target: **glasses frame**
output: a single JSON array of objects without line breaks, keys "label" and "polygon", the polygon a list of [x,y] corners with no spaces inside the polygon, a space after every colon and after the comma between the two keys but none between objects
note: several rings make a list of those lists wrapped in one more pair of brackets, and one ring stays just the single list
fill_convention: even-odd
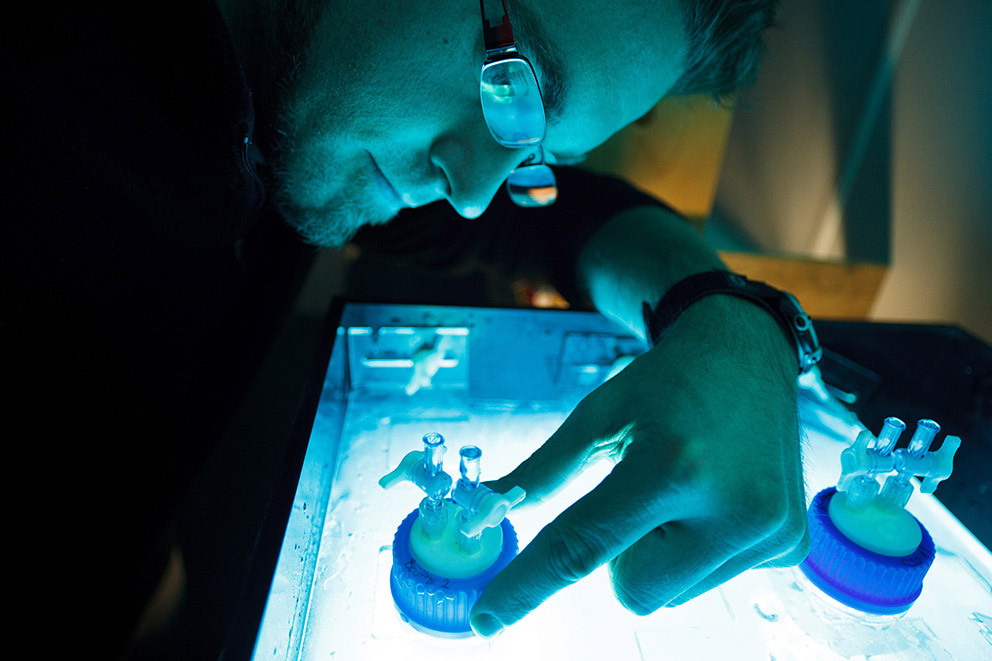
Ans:
[{"label": "glasses frame", "polygon": [[[545,140],[547,129],[547,122],[545,117],[543,133],[539,139],[532,144],[522,145],[511,145],[499,140],[490,128],[495,140],[503,146],[512,149],[525,149],[536,146],[537,150],[512,171],[507,180],[507,190],[514,202],[522,206],[545,206],[553,202],[557,194],[557,187],[553,173],[545,161],[545,152],[541,143]],[[503,12],[498,25],[488,19],[486,13],[486,0],[480,0],[483,28],[483,33],[486,57],[482,67],[483,73],[488,66],[510,59],[523,61],[529,69],[536,90],[543,103],[539,82],[535,71],[530,61],[518,52],[515,43],[512,26],[510,22],[506,0],[500,0]],[[521,204],[511,189],[510,181],[518,171],[535,167],[547,168],[551,177],[554,194],[549,197],[550,201]],[[489,0],[492,4],[497,0]]]}]

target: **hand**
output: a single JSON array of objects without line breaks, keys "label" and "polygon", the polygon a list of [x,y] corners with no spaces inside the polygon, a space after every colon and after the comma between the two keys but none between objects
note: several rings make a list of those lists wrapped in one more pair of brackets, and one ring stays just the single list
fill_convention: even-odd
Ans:
[{"label": "hand", "polygon": [[607,561],[616,598],[634,614],[646,615],[663,606],[677,606],[751,568],[795,565],[805,557],[809,546],[796,408],[796,357],[775,319],[747,300],[711,295],[688,308],[662,342],[586,397],[547,442],[509,474],[489,485],[499,493],[519,484],[528,493],[524,505],[536,505],[553,495],[592,462],[607,455],[617,464],[598,486],[557,517],[489,584],[472,611],[471,624],[480,635],[491,635],[525,616],[555,592],[583,578]]}]

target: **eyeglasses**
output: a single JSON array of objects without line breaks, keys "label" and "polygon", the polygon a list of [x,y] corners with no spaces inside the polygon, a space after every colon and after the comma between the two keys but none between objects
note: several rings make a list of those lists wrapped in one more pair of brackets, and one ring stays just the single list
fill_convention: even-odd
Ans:
[{"label": "eyeglasses", "polygon": [[[495,140],[504,147],[521,149],[537,147],[537,151],[511,172],[506,183],[508,193],[513,203],[523,207],[548,206],[557,198],[557,186],[553,172],[545,162],[544,148],[540,146],[546,136],[547,124],[543,101],[535,72],[529,61],[517,52],[505,0],[480,0],[486,56],[480,79],[480,96],[485,121]],[[502,3],[502,15],[498,23],[486,17],[486,2],[494,5]]]}]

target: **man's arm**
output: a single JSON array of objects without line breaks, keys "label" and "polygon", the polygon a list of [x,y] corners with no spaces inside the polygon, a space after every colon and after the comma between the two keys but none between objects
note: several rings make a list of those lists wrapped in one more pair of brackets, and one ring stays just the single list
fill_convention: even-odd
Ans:
[{"label": "man's arm", "polygon": [[[486,636],[523,617],[556,591],[580,579],[604,563],[609,563],[615,595],[630,611],[642,615],[689,600],[752,567],[797,564],[808,548],[796,405],[796,358],[782,330],[768,313],[746,300],[713,294],[686,308],[661,342],[584,399],[554,435],[517,468],[492,486],[500,492],[519,484],[529,493],[524,505],[535,505],[557,492],[589,463],[604,455],[616,463],[609,477],[549,524],[489,586],[473,610],[473,627]],[[619,213],[596,232],[581,253],[578,268],[598,309],[642,336],[641,302],[656,303],[672,284],[693,273],[722,267],[719,257],[692,228],[674,214],[659,207],[641,206]]]},{"label": "man's arm", "polygon": [[580,253],[577,268],[579,281],[583,283],[597,309],[603,314],[627,327],[635,335],[645,337],[640,303],[645,300],[654,306],[672,285],[691,274],[724,267],[717,254],[697,231],[674,213],[658,206],[637,206],[619,213],[596,232]]}]

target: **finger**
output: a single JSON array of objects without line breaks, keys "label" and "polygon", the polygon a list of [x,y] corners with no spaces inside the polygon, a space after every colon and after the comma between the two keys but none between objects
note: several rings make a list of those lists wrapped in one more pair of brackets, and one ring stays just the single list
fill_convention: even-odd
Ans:
[{"label": "finger", "polygon": [[679,491],[664,486],[664,461],[625,461],[618,464],[598,486],[545,527],[521,553],[491,581],[473,609],[471,619],[473,628],[484,635],[493,633],[492,627],[476,626],[487,614],[504,627],[519,620],[559,590],[579,580],[621,552],[656,526],[667,511],[673,511],[680,496]]},{"label": "finger", "polygon": [[803,562],[809,553],[810,549],[810,537],[808,527],[800,540],[795,546],[776,557],[767,560],[757,565],[756,568],[782,568],[795,566]]},{"label": "finger", "polygon": [[[696,516],[682,515],[680,519],[652,532],[634,544],[610,564],[613,584],[618,598],[625,607],[638,614],[647,614],[671,602],[682,603],[756,565],[789,552],[799,544],[806,529],[804,512],[790,508],[786,491],[779,492],[772,481],[765,492],[752,488],[747,511],[734,513],[721,498],[716,513],[703,511]],[[703,493],[690,489],[696,500],[703,500]]]},{"label": "finger", "polygon": [[663,605],[669,608],[679,606],[723,584],[755,566],[753,554],[744,554],[735,557],[723,563],[710,574]]},{"label": "finger", "polygon": [[739,554],[726,562],[708,576],[667,603],[666,607],[677,607],[731,580],[740,574],[754,568],[778,568],[798,565],[805,558],[809,550],[809,537],[808,529],[798,539],[792,534],[781,531],[775,538]]},{"label": "finger", "polygon": [[602,393],[596,391],[581,402],[549,439],[513,470],[501,478],[485,484],[498,493],[505,493],[515,486],[521,486],[528,495],[518,509],[528,508],[546,501],[566,486],[587,466],[602,455],[600,439],[615,436],[604,419],[605,411],[614,409],[603,401]]},{"label": "finger", "polygon": [[611,579],[616,597],[625,608],[638,615],[646,615],[653,612],[715,571],[735,554],[735,550],[707,532],[706,524],[689,524],[675,521],[653,529],[617,557],[610,563]]},{"label": "finger", "polygon": [[776,508],[772,505],[763,512],[759,509],[752,512],[753,518],[749,527],[760,535],[761,529],[770,533],[748,545],[744,546],[744,550],[728,560],[711,573],[664,604],[669,607],[679,606],[717,587],[752,568],[772,568],[792,566],[801,563],[808,553],[810,545],[809,531],[805,507],[804,485],[801,479],[789,479],[789,475],[801,476],[801,459],[797,451],[784,459],[794,462],[794,472],[788,472],[786,478],[788,503],[785,516],[780,521],[774,512]]}]

